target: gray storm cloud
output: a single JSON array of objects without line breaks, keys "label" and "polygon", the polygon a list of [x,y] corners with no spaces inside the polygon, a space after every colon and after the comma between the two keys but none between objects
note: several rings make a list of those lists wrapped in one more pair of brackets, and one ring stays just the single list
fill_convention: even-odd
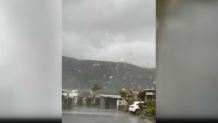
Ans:
[{"label": "gray storm cloud", "polygon": [[155,41],[155,1],[151,0],[118,0],[110,0],[100,1],[102,0],[86,1],[82,0],[78,1],[67,0],[63,0],[63,12],[62,10],[63,18],[63,51],[62,55],[65,56],[81,59],[87,59],[109,61],[113,61],[117,62],[124,58],[123,61],[134,64],[139,66],[154,67],[156,66],[155,59],[156,50],[155,49],[156,46]]}]

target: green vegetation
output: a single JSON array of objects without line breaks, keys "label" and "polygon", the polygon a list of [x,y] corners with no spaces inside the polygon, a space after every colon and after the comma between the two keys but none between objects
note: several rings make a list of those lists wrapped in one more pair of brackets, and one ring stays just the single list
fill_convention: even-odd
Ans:
[{"label": "green vegetation", "polygon": [[121,90],[119,91],[118,91],[122,99],[126,100],[127,103],[130,104],[134,102],[135,101],[137,100],[129,95],[129,91],[127,90]]},{"label": "green vegetation", "polygon": [[125,111],[128,112],[129,108],[129,104],[126,104],[125,107]]},{"label": "green vegetation", "polygon": [[149,101],[148,99],[146,104],[147,106],[144,110],[143,108],[143,113],[142,111],[143,115],[151,117],[154,117],[156,114],[156,102],[157,101],[153,100],[150,99]]},{"label": "green vegetation", "polygon": [[100,90],[102,88],[97,84],[95,84],[92,88],[91,90],[94,91]]},{"label": "green vegetation", "polygon": [[[147,117],[155,117],[156,113],[156,103],[155,99],[148,99],[147,102],[143,103],[145,104],[140,105],[141,109],[137,110],[134,114],[136,115],[134,116]],[[129,97],[129,92],[126,90],[120,90],[119,92],[122,98],[126,100],[128,102],[126,106],[125,107],[125,111],[128,111],[129,105],[131,105],[135,100],[136,102],[136,99],[130,96]],[[143,102],[145,99],[145,91],[141,92],[138,95],[138,99],[141,99]]]},{"label": "green vegetation", "polygon": [[127,97],[129,93],[127,90],[120,90],[119,92],[121,97],[124,99],[127,99]]}]

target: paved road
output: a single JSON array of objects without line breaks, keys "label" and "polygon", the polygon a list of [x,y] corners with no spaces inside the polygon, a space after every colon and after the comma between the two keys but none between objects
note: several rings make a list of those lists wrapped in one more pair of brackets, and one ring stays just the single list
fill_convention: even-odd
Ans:
[{"label": "paved road", "polygon": [[75,109],[71,111],[63,111],[62,114],[62,123],[145,123],[145,121],[139,118],[132,116],[129,115],[124,113],[112,110],[108,110],[94,109]]}]

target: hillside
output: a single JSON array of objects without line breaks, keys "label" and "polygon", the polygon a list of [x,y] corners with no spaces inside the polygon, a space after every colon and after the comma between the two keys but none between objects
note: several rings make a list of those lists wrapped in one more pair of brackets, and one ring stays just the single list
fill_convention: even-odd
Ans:
[{"label": "hillside", "polygon": [[94,61],[90,60],[80,60],[63,56],[62,59],[62,88],[65,89],[79,89],[79,88],[87,90],[87,88],[91,88],[92,87],[94,83],[98,83],[101,87],[103,87],[102,91],[116,91],[123,88],[134,88],[132,87],[138,88],[138,87],[142,88],[146,88],[146,86],[153,86],[154,76],[155,78],[155,73],[154,69],[149,69],[136,66],[131,64],[119,62]]}]

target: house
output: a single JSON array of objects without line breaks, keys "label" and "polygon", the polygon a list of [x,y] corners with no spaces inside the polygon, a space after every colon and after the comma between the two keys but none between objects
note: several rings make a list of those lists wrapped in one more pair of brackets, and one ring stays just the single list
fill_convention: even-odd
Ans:
[{"label": "house", "polygon": [[66,90],[62,90],[62,104],[67,104],[69,108],[73,108],[74,106],[74,98],[71,96],[70,95],[71,92]]},{"label": "house", "polygon": [[150,99],[156,99],[156,90],[154,89],[146,89],[145,94],[145,100]]},{"label": "house", "polygon": [[135,100],[139,100],[138,95],[140,92],[144,92],[146,90],[142,89],[135,88],[131,89],[128,89],[130,93],[130,96],[134,98]]},{"label": "house", "polygon": [[81,92],[78,97],[79,101],[78,105],[83,105],[90,106],[91,104],[91,94],[88,92]]},{"label": "house", "polygon": [[[77,97],[78,95],[77,90],[70,90],[72,91],[66,90],[62,90],[62,95],[66,97],[65,98],[73,98],[71,99],[75,102],[73,102],[75,106],[77,103]],[[67,99],[65,99],[65,100],[66,100]]]},{"label": "house", "polygon": [[76,106],[88,105],[90,103],[87,103],[87,99],[88,101],[91,96],[88,88],[81,88],[77,90],[74,90],[73,92],[73,89],[71,95],[74,97],[75,105]]},{"label": "house", "polygon": [[101,93],[99,94],[100,98],[100,109],[113,109],[118,110],[118,106],[121,105],[122,105],[122,103],[121,96],[118,94],[107,94]]},{"label": "house", "polygon": [[91,97],[92,99],[94,95],[95,97],[94,99],[93,102],[95,106],[99,106],[100,104],[100,90],[94,91],[90,90]]},{"label": "house", "polygon": [[118,99],[117,104],[117,110],[122,111],[124,111],[127,104],[127,101],[123,99]]},{"label": "house", "polygon": [[69,91],[67,90],[62,90],[62,103],[66,103],[65,104],[67,103],[69,94],[68,95]]},{"label": "house", "polygon": [[78,90],[73,90],[69,93],[69,97],[73,98],[74,102],[74,106],[77,105],[77,100],[79,93],[78,95]]},{"label": "house", "polygon": [[[77,90],[77,96],[75,96],[75,102],[76,100],[75,104],[76,103],[75,105],[78,106],[86,105],[87,106],[91,106],[92,98],[93,91],[92,93],[91,90],[88,88],[81,88]],[[94,102],[94,106],[100,105],[100,100],[99,96],[97,92],[95,92],[95,96],[96,94]]]}]

